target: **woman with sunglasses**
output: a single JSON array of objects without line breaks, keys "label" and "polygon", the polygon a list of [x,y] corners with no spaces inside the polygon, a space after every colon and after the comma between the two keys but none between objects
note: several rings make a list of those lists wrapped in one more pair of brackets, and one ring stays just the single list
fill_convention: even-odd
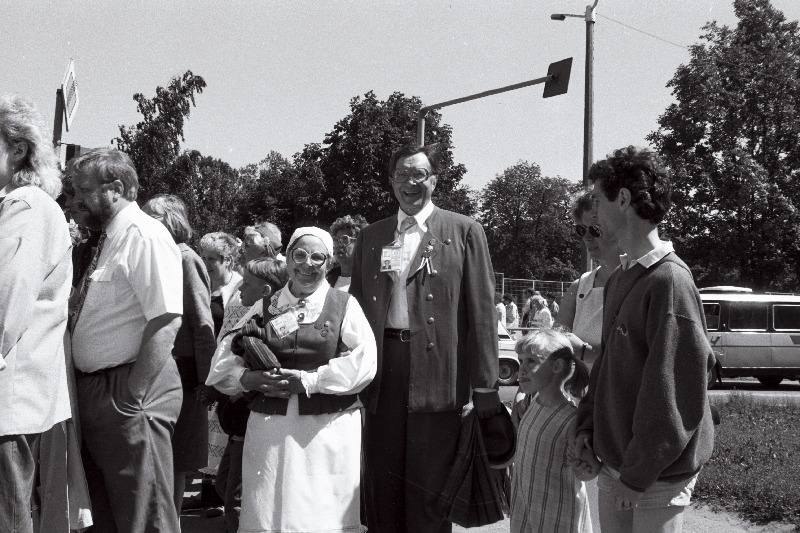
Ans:
[{"label": "woman with sunglasses", "polygon": [[587,192],[578,197],[571,210],[576,236],[581,238],[593,263],[597,266],[574,281],[562,299],[561,308],[554,322],[569,329],[572,333],[568,335],[577,356],[591,368],[599,353],[601,340],[603,307],[603,287],[613,271],[619,264],[619,257],[622,253],[616,240],[605,236],[598,225],[591,192]]},{"label": "woman with sunglasses", "polygon": [[315,227],[297,228],[288,243],[286,263],[289,279],[285,286],[263,302],[263,311],[239,331],[223,339],[220,349],[225,350],[212,369],[207,383],[229,395],[246,392],[251,398],[244,448],[240,531],[358,531],[360,524],[361,415],[357,395],[374,377],[377,366],[376,342],[369,324],[356,300],[347,293],[331,288],[325,279],[334,251],[333,239],[328,232]]},{"label": "woman with sunglasses", "polygon": [[330,227],[330,233],[333,237],[334,247],[334,258],[337,264],[328,272],[327,279],[332,287],[347,292],[349,289],[352,272],[352,266],[355,241],[362,229],[368,225],[366,219],[360,215],[347,215],[337,219]]}]

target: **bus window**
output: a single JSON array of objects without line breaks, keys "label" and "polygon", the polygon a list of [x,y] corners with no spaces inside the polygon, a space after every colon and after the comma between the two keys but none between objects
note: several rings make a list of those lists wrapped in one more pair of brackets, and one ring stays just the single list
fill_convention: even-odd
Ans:
[{"label": "bus window", "polygon": [[774,328],[778,331],[795,330],[800,330],[800,305],[775,304],[773,307],[774,319]]},{"label": "bus window", "polygon": [[720,305],[717,303],[704,303],[703,306],[708,331],[716,331],[719,329],[720,317]]},{"label": "bus window", "polygon": [[731,302],[729,312],[729,327],[732,330],[745,331],[766,331],[768,327],[768,303],[764,302]]}]

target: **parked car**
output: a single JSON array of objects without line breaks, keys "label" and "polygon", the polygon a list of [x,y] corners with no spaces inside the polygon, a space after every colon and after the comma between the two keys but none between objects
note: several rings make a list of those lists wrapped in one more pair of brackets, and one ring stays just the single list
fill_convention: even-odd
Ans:
[{"label": "parked car", "polygon": [[749,293],[744,289],[733,287],[717,287],[712,290],[700,290],[707,326],[708,336],[718,362],[712,372],[712,382],[717,382],[720,377],[755,377],[766,386],[777,386],[783,379],[800,379],[800,295],[759,294]]},{"label": "parked car", "polygon": [[509,386],[518,384],[519,361],[515,349],[516,340],[514,338],[502,324],[498,324],[499,360],[499,380],[501,385]]}]

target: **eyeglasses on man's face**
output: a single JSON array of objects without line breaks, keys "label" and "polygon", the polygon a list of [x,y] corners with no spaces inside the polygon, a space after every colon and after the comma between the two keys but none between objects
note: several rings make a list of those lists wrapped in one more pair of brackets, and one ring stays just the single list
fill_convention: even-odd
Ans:
[{"label": "eyeglasses on man's face", "polygon": [[414,184],[424,183],[433,174],[429,174],[425,169],[396,169],[392,175],[391,180],[394,183],[405,183],[410,181]]},{"label": "eyeglasses on man's face", "polygon": [[295,248],[291,253],[291,257],[294,262],[298,264],[306,263],[306,261],[310,259],[310,265],[317,267],[323,265],[329,256],[321,252],[315,252],[311,253],[301,248]]},{"label": "eyeglasses on man's face", "polygon": [[583,224],[574,224],[574,231],[577,236],[582,238],[586,234],[587,230],[591,236],[597,238],[601,237],[601,230],[599,226],[595,225],[587,226]]}]

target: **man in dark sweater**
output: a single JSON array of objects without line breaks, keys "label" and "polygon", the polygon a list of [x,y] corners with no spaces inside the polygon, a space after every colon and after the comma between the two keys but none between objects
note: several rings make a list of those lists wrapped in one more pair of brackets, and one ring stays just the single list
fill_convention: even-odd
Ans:
[{"label": "man in dark sweater", "polygon": [[605,287],[602,352],[592,370],[589,392],[579,406],[575,453],[593,451],[603,464],[598,478],[600,527],[615,532],[644,531],[681,532],[684,508],[688,504],[699,472],[712,453],[714,430],[706,389],[707,375],[715,360],[706,335],[706,326],[700,297],[688,267],[677,257],[670,242],[660,240],[657,227],[670,208],[670,180],[663,165],[652,151],[630,147],[615,151],[608,159],[595,163],[589,173],[601,231],[616,236],[625,255]]}]

